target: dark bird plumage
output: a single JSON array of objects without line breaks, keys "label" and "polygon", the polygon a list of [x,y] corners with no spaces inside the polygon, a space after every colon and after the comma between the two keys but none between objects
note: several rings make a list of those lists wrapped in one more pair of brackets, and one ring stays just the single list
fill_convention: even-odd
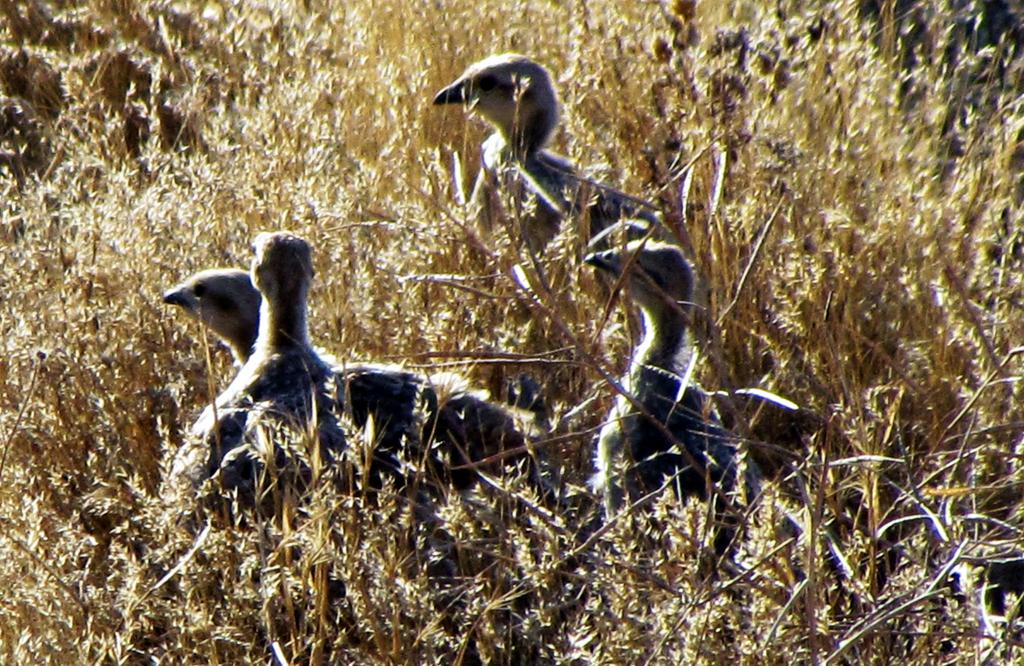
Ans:
[{"label": "dark bird plumage", "polygon": [[692,381],[691,350],[687,342],[687,329],[692,308],[693,271],[679,248],[652,241],[632,241],[622,249],[597,252],[587,256],[586,262],[619,278],[643,314],[644,338],[635,350],[622,383],[625,393],[616,397],[615,404],[597,439],[595,487],[603,497],[606,516],[617,514],[626,499],[634,501],[670,483],[679,494],[706,497],[714,493],[730,491],[735,486],[737,459],[733,438],[720,425],[708,396]]},{"label": "dark bird plumage", "polygon": [[488,231],[501,222],[522,221],[518,232],[533,251],[541,251],[558,232],[563,220],[583,214],[588,217],[591,236],[624,218],[635,218],[645,226],[660,224],[660,218],[650,207],[609,187],[595,183],[584,177],[570,161],[545,149],[555,130],[559,117],[558,98],[550,74],[542,65],[523,55],[508,53],[490,57],[469,66],[459,78],[436,94],[433,100],[434,105],[461,104],[490,123],[496,131],[481,146],[482,167],[474,187],[472,198],[480,213],[481,226]]},{"label": "dark bird plumage", "polygon": [[[262,295],[258,333],[252,352],[230,385],[206,408],[193,428],[193,435],[176,457],[172,477],[177,484],[195,488],[216,475],[225,491],[236,490],[248,504],[257,501],[262,491],[260,478],[270,468],[305,482],[317,467],[328,464],[345,446],[345,436],[335,412],[339,387],[332,366],[310,345],[307,323],[307,296],[313,276],[311,248],[304,240],[288,232],[262,233],[255,239],[251,278]],[[285,451],[277,434],[283,428],[295,433],[307,433],[305,450]],[[225,321],[217,317],[199,316],[205,323]]]},{"label": "dark bird plumage", "polygon": [[[332,358],[319,356],[335,372],[338,391],[337,412],[347,414],[353,424],[360,428],[372,428],[372,441],[380,464],[388,471],[401,467],[405,476],[423,472],[433,481],[443,481],[459,488],[469,487],[477,476],[470,462],[495,457],[482,470],[492,472],[501,472],[504,454],[513,462],[528,457],[527,438],[510,411],[489,401],[481,394],[470,389],[463,379],[453,374],[421,375],[396,366],[368,363],[340,364]],[[198,319],[231,348],[239,362],[249,365],[252,341],[262,322],[260,294],[244,271],[224,269],[199,272],[165,294],[164,302],[181,307]],[[202,285],[199,296],[195,294],[195,285]]]}]

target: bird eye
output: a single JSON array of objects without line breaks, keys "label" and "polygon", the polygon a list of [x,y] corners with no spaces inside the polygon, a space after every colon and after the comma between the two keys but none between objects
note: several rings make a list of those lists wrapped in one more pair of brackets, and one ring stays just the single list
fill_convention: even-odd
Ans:
[{"label": "bird eye", "polygon": [[496,77],[492,75],[484,75],[478,82],[479,89],[484,92],[488,92],[494,89],[498,84]]},{"label": "bird eye", "polygon": [[206,291],[206,286],[202,283],[198,283],[193,289],[193,294],[198,298],[202,298]]}]

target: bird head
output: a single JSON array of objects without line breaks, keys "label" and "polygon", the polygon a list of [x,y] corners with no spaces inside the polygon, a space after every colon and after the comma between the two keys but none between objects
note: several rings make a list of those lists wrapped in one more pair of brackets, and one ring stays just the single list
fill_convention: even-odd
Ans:
[{"label": "bird head", "polygon": [[259,233],[253,243],[254,256],[251,267],[251,278],[253,283],[268,302],[279,304],[286,304],[290,301],[304,303],[306,293],[314,275],[312,260],[312,251],[308,242],[293,233],[285,231]]},{"label": "bird head", "polygon": [[260,294],[252,283],[248,272],[238,269],[212,269],[196,273],[163,294],[163,302],[177,306],[198,320],[231,347],[238,361],[242,363],[247,359],[257,336],[259,325]]},{"label": "bird head", "polygon": [[433,101],[435,105],[461,103],[472,112],[484,118],[498,130],[508,143],[526,152],[540,149],[548,142],[558,120],[558,99],[549,73],[543,66],[523,55],[508,53],[490,57],[469,66],[459,78],[436,94]]},{"label": "bird head", "polygon": [[634,240],[622,247],[595,252],[587,256],[584,261],[595,268],[610,273],[626,285],[633,300],[646,311],[653,314],[672,312],[687,313],[692,306],[694,278],[692,268],[680,249],[670,244],[654,241]]}]

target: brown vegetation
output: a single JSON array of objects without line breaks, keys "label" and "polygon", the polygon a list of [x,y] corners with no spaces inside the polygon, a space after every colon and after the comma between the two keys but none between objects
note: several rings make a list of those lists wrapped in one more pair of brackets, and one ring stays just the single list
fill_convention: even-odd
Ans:
[{"label": "brown vegetation", "polygon": [[[0,504],[0,659],[5,663],[475,663],[878,663],[993,662],[1021,657],[1019,620],[981,622],[977,603],[987,558],[1020,553],[1024,441],[1024,295],[1022,62],[989,21],[972,30],[941,2],[569,2],[264,2],[129,0],[16,0],[0,5]],[[382,494],[315,487],[303,506],[283,505],[271,518],[221,516],[193,530],[159,488],[195,416],[232,374],[230,354],[212,349],[207,366],[200,329],[163,306],[161,292],[200,268],[247,265],[255,232],[281,228],[299,232],[316,246],[311,335],[338,358],[400,362],[418,368],[456,367],[497,392],[522,371],[538,378],[557,419],[592,398],[544,448],[562,469],[564,507],[548,510],[519,477],[441,502],[428,525]],[[798,446],[770,451],[777,475],[747,518],[738,576],[700,566],[711,547],[703,504],[665,497],[584,540],[577,536],[597,510],[589,489],[593,436],[615,395],[603,372],[620,375],[637,331],[625,308],[581,264],[581,240],[571,224],[545,249],[543,276],[503,234],[481,238],[455,193],[475,172],[484,125],[431,107],[432,95],[474,60],[508,49],[530,54],[553,70],[564,117],[551,147],[626,192],[657,202],[698,271],[699,378],[707,389],[761,388],[786,396],[823,420]],[[779,527],[788,512],[808,527],[801,535]]]}]

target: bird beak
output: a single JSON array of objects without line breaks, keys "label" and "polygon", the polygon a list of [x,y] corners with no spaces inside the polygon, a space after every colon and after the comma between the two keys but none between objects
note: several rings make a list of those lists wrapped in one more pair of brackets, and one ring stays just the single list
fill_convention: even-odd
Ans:
[{"label": "bird beak", "polygon": [[467,102],[465,95],[466,90],[464,81],[460,79],[438,92],[433,99],[433,105],[456,104],[463,104]]},{"label": "bird beak", "polygon": [[606,251],[595,252],[588,255],[584,258],[584,262],[601,270],[606,271],[615,275],[619,275],[622,269],[621,258],[618,251],[614,250],[604,250]]},{"label": "bird beak", "polygon": [[190,312],[195,313],[197,304],[190,290],[186,287],[179,286],[167,291],[163,295],[163,302],[167,304],[181,307]]}]

